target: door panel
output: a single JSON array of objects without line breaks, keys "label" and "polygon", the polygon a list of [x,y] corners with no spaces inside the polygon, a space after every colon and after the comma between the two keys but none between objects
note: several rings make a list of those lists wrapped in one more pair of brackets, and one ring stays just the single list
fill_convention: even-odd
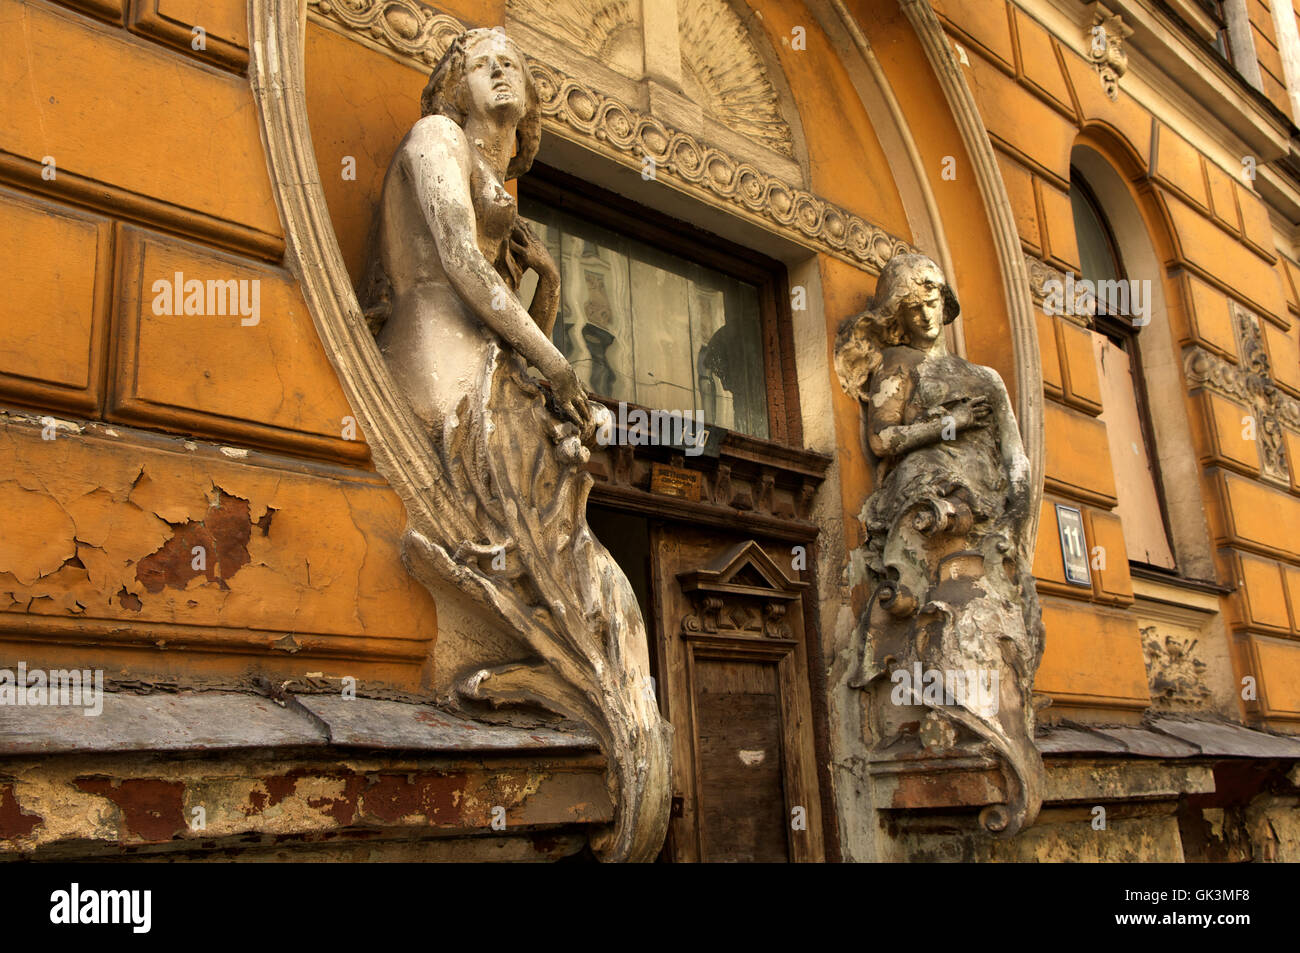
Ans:
[{"label": "door panel", "polygon": [[782,748],[779,687],[775,664],[699,660],[695,667],[695,704],[700,783],[700,836],[704,857],[734,861],[784,862],[789,860],[786,830],[785,799],[781,754]]}]

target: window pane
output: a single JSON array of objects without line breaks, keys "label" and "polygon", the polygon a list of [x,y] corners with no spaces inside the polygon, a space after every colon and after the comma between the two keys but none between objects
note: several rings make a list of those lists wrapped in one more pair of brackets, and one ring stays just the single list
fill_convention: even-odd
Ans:
[{"label": "window pane", "polygon": [[[524,197],[519,210],[552,252],[560,271],[561,299],[553,340],[595,395],[658,409],[702,412],[707,423],[765,438],[769,436],[758,288]],[[529,300],[535,282],[531,274],[520,288],[522,300]]]},{"label": "window pane", "polygon": [[631,262],[631,288],[634,323],[632,331],[636,368],[634,401],[653,408],[691,410],[698,406],[694,393],[693,355],[696,347],[691,335],[690,306],[694,291],[689,277],[661,266],[671,264],[665,255],[642,255]]},{"label": "window pane", "polygon": [[1114,254],[1106,229],[1090,203],[1077,186],[1071,186],[1070,196],[1080,257],[1082,278],[1094,281],[1118,279]]}]

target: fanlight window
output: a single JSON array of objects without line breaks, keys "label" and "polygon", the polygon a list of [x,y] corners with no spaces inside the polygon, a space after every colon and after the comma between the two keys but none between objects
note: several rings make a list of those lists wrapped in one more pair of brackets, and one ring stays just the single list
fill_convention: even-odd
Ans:
[{"label": "fanlight window", "polygon": [[[560,270],[561,302],[552,340],[595,395],[656,409],[701,412],[706,423],[762,438],[770,437],[758,288],[747,283],[527,198],[520,198],[520,212],[549,249]],[[520,294],[527,300],[535,280],[530,273]]]}]

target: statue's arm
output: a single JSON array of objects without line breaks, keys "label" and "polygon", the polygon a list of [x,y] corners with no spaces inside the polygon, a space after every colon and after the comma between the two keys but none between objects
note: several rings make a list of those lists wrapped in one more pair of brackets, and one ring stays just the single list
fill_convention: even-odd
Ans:
[{"label": "statue's arm", "polygon": [[559,297],[559,282],[548,283],[539,278],[539,282],[529,309],[529,315],[541,331],[550,339],[558,313]]},{"label": "statue's arm", "polygon": [[411,181],[423,215],[436,244],[445,274],[460,297],[488,327],[554,383],[569,372],[569,364],[540,326],[540,322],[519,304],[518,299],[480,250],[477,241],[477,223],[470,191],[470,148],[460,127],[446,117],[432,116],[419,120],[398,157]]},{"label": "statue's arm", "polygon": [[1002,461],[1010,486],[1008,496],[1013,509],[1027,515],[1030,495],[1028,459],[1024,451],[1022,439],[1006,387],[1000,376],[993,368],[981,368],[996,384],[999,397],[996,403],[995,412]]},{"label": "statue's arm", "polygon": [[903,417],[910,390],[910,376],[905,368],[897,367],[888,371],[883,369],[873,376],[867,405],[867,443],[873,455],[880,459],[900,456],[920,447],[935,443],[941,439],[944,422],[938,418],[907,424],[903,423]]},{"label": "statue's arm", "polygon": [[902,455],[925,446],[939,442],[946,424],[940,417],[911,424],[901,424],[884,427],[869,434],[869,443],[873,454],[881,458]]},{"label": "statue's arm", "polygon": [[557,316],[560,297],[560,278],[559,271],[548,249],[522,218],[517,218],[511,238],[512,249],[519,262],[536,273],[538,280],[528,312],[530,316],[546,336],[550,339]]}]

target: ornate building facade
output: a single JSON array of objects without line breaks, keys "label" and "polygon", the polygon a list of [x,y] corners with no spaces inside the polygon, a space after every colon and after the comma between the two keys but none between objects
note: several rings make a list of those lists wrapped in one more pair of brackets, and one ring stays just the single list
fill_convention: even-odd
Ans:
[{"label": "ornate building facade", "polygon": [[[1300,861],[1300,33],[1291,0],[259,0],[0,0],[0,224],[6,293],[0,301],[0,849],[2,857],[763,861],[1005,860]],[[516,73],[521,93],[502,155],[482,129],[500,120]]]}]

